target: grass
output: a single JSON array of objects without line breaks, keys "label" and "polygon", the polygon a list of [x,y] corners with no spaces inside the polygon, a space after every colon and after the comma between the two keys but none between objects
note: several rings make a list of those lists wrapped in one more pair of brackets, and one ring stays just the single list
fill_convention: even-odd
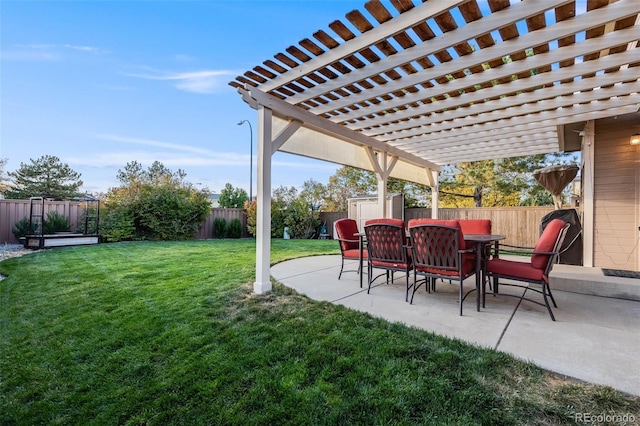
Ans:
[{"label": "grass", "polygon": [[[63,424],[181,424],[368,424],[488,424],[576,424],[575,413],[633,414],[640,419],[640,398],[626,396],[610,388],[568,381],[502,353],[484,349],[383,320],[328,303],[314,302],[276,283],[270,296],[252,295],[255,248],[253,240],[220,240],[212,241],[103,244],[44,251],[0,262],[0,272],[8,277],[0,283],[0,425]],[[335,241],[273,240],[272,257],[274,262],[301,255],[339,253]]]}]

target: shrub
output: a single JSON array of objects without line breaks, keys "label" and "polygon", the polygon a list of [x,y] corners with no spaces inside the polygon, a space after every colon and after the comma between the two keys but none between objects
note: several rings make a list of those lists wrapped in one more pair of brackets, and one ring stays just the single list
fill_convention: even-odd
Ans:
[{"label": "shrub", "polygon": [[257,220],[257,203],[256,199],[251,201],[246,201],[244,205],[245,210],[247,215],[247,229],[250,234],[256,236]]},{"label": "shrub", "polygon": [[218,217],[214,219],[213,228],[213,236],[216,238],[225,238],[227,235],[227,224],[226,219],[219,217]]},{"label": "shrub", "polygon": [[314,237],[318,226],[320,225],[320,220],[318,219],[319,213],[312,210],[306,202],[299,197],[291,202],[284,213],[285,215],[284,222],[287,227],[289,227],[291,238],[300,239],[308,239]]},{"label": "shrub", "polygon": [[240,220],[241,219],[235,218],[230,221],[227,231],[227,234],[229,238],[241,238],[243,229],[242,228],[242,224]]},{"label": "shrub", "polygon": [[[299,197],[295,196],[295,191],[292,195],[286,193],[284,197],[276,193],[271,200],[271,238],[283,238],[284,228],[288,226],[290,237],[296,239],[305,238],[313,238],[320,223],[318,212],[313,210],[307,201]],[[257,215],[257,206],[255,201],[245,203],[245,207],[247,215],[247,225],[248,231],[255,236],[256,231]]]},{"label": "shrub", "polygon": [[126,209],[112,206],[105,208],[104,213],[100,219],[100,235],[105,242],[111,242],[126,241],[135,239],[136,233],[136,229],[134,223],[134,218],[133,213]]},{"label": "shrub", "polygon": [[[110,241],[129,240],[188,240],[194,237],[200,225],[212,208],[207,190],[198,190],[184,180],[185,176],[184,171],[172,172],[157,161],[145,171],[140,164],[134,161],[118,172],[118,178],[123,184],[119,187],[110,189],[105,198],[103,214],[100,219],[100,235]],[[122,225],[122,229],[116,228]]]},{"label": "shrub", "polygon": [[57,232],[68,232],[70,229],[70,225],[68,220],[65,216],[61,214],[56,211],[47,212],[47,216],[43,223],[43,234],[53,234]]},{"label": "shrub", "polygon": [[24,218],[16,222],[13,227],[12,232],[15,238],[19,240],[27,235],[30,235],[35,233],[37,229],[37,225],[35,224],[30,227],[30,220],[28,217],[24,217]]}]

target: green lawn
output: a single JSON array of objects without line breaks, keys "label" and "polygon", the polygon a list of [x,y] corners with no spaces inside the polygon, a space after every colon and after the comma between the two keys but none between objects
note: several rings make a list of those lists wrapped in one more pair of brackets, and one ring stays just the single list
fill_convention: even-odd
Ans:
[{"label": "green lawn", "polygon": [[[95,425],[138,424],[258,424],[367,424],[581,424],[574,421],[576,413],[634,414],[640,420],[640,399],[626,396],[612,389],[564,380],[499,352],[479,348],[327,303],[314,302],[276,283],[270,296],[252,295],[255,251],[254,240],[220,240],[212,241],[103,244],[43,251],[0,262],[0,272],[9,277],[0,282],[0,425],[62,424]],[[273,240],[272,257],[274,262],[300,255],[338,253],[336,241]]]}]

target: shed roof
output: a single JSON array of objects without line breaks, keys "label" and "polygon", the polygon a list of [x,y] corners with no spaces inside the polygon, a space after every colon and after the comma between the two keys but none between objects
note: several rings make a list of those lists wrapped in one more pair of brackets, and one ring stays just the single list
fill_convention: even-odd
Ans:
[{"label": "shed roof", "polygon": [[640,2],[636,0],[525,0],[431,0],[420,3],[409,0],[370,1],[364,4],[364,10],[352,10],[342,19],[289,47],[230,82],[250,104],[273,108],[275,131],[284,131],[288,122],[299,123],[289,132],[297,135],[278,148],[285,151],[371,170],[372,157],[383,151],[401,165],[390,175],[415,181],[424,181],[419,170],[438,169],[445,164],[560,151],[575,133],[564,129],[568,125],[637,111],[640,104],[640,52],[636,43],[640,37]]}]

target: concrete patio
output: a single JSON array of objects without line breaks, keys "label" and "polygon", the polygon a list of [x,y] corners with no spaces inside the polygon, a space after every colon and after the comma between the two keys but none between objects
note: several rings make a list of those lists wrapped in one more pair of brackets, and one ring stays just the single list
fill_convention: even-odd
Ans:
[{"label": "concrete patio", "polygon": [[[270,269],[273,278],[311,299],[335,303],[395,322],[399,322],[484,347],[503,351],[532,362],[545,369],[583,381],[610,386],[626,393],[640,395],[640,301],[598,296],[598,286],[606,288],[593,277],[584,294],[574,292],[579,282],[559,278],[558,287],[553,289],[558,308],[553,310],[557,320],[552,322],[545,308],[516,298],[487,296],[486,307],[477,312],[474,292],[465,300],[463,317],[458,315],[458,285],[438,281],[436,293],[427,294],[423,285],[417,292],[412,306],[404,300],[405,280],[403,274],[396,274],[394,282],[388,285],[380,277],[369,295],[366,290],[366,274],[364,288],[360,289],[358,273],[345,271],[339,281],[340,255],[301,258],[276,264]],[[614,284],[632,294],[638,280],[616,278]],[[572,274],[577,271],[557,265],[554,274]],[[475,277],[465,280],[465,289],[473,289]],[[345,270],[357,268],[357,261],[345,265]],[[511,288],[514,293],[521,290]]]}]

